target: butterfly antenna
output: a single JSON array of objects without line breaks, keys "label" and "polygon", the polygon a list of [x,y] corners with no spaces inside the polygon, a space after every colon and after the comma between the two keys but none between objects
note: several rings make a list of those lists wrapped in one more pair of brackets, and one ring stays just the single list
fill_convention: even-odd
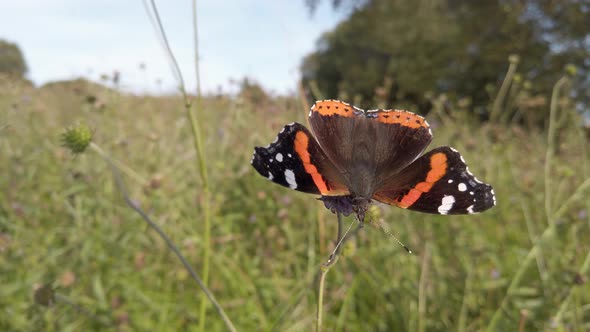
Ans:
[{"label": "butterfly antenna", "polygon": [[353,224],[354,224],[355,220],[353,220],[350,224],[346,231],[344,233],[340,238],[333,251],[330,256],[329,260],[331,260],[336,254],[336,253],[339,249],[343,241],[344,240],[351,229]]},{"label": "butterfly antenna", "polygon": [[410,254],[412,254],[412,251],[395,236],[390,230],[388,225],[382,221],[381,220],[377,220],[376,222],[381,229],[391,238],[392,238],[402,247]]}]

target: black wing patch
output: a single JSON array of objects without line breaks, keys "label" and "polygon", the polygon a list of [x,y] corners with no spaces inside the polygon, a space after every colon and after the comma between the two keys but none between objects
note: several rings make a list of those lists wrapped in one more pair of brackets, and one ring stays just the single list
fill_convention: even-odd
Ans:
[{"label": "black wing patch", "polygon": [[485,211],[496,204],[495,194],[491,186],[478,180],[469,170],[464,160],[458,151],[450,147],[443,146],[432,150],[416,160],[380,189],[374,194],[374,199],[392,205],[420,212],[438,214],[473,214]]},{"label": "black wing patch", "polygon": [[268,147],[256,147],[251,163],[259,174],[276,183],[289,188],[307,193],[326,195],[348,195],[348,190],[342,183],[336,169],[320,148],[315,139],[305,127],[298,123],[292,123],[282,129],[275,140]]}]

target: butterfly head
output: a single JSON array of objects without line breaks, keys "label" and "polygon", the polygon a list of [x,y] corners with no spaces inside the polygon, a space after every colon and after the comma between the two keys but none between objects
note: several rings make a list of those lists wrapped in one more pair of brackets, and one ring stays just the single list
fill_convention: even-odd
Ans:
[{"label": "butterfly head", "polygon": [[357,219],[361,222],[363,222],[367,211],[371,202],[371,199],[364,198],[351,195],[344,196],[323,196],[318,199],[323,201],[325,206],[329,210],[334,213],[339,213],[345,216],[347,216],[353,213],[357,216]]}]

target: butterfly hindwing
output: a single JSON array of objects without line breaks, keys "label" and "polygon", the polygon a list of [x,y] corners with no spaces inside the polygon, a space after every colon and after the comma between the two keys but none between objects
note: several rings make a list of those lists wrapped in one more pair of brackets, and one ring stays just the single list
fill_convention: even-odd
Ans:
[{"label": "butterfly hindwing", "polygon": [[452,148],[444,146],[432,150],[416,160],[376,192],[373,198],[384,203],[425,213],[442,214],[473,214],[487,210],[496,204],[494,192],[491,186],[480,181],[472,175],[459,152]]},{"label": "butterfly hindwing", "polygon": [[256,147],[251,163],[258,173],[276,183],[292,189],[312,194],[331,195],[347,195],[348,191],[341,181],[333,165],[323,152],[307,128],[298,123],[292,123],[282,129],[273,143],[266,147]]}]

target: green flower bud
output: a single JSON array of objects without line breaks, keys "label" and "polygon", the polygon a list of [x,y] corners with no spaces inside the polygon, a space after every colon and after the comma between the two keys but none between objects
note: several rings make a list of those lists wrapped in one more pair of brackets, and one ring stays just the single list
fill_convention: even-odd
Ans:
[{"label": "green flower bud", "polygon": [[64,146],[71,150],[72,153],[77,154],[83,153],[90,143],[92,139],[92,132],[88,126],[83,124],[79,124],[68,127],[65,131],[61,136],[62,146]]},{"label": "green flower bud", "polygon": [[575,76],[577,73],[577,69],[575,65],[571,64],[567,64],[565,67],[565,71],[567,75],[571,76]]}]

